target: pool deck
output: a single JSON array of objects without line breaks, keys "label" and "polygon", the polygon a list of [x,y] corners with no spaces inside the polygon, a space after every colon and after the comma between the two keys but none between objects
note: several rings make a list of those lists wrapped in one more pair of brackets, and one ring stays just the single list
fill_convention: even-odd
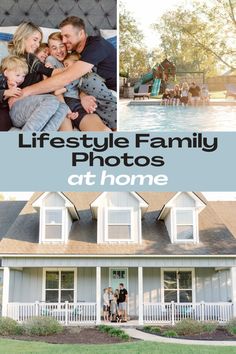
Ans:
[{"label": "pool deck", "polygon": [[[161,102],[161,100],[159,99],[140,99],[136,100],[126,99],[122,99],[119,101],[123,102],[127,102],[129,106],[155,106],[155,105],[159,106]],[[208,106],[207,104],[206,107],[209,106],[236,106],[236,99],[211,99]],[[170,107],[172,106],[171,104]]]}]

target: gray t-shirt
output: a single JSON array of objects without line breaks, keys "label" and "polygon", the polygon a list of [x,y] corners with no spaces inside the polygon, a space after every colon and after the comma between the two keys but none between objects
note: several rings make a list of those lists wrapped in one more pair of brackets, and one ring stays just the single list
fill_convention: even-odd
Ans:
[{"label": "gray t-shirt", "polygon": [[[65,96],[63,97],[79,98],[78,89],[78,87],[80,83],[80,79],[73,81],[65,87],[67,91],[63,94]],[[48,56],[46,60],[46,63],[50,63],[55,69],[58,68],[64,68],[64,66],[62,62],[52,56]]]}]

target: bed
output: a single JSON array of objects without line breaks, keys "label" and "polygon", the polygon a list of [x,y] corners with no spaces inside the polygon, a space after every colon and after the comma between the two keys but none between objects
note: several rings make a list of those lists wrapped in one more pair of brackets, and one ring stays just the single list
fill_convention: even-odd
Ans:
[{"label": "bed", "polygon": [[[5,31],[6,35],[14,33],[15,26],[17,26],[23,21],[31,21],[37,25],[44,28],[44,41],[47,40],[47,35],[55,29],[56,29],[62,20],[71,15],[80,17],[84,19],[86,26],[86,30],[89,35],[96,35],[101,34],[100,30],[103,30],[102,34],[106,39],[110,35],[106,33],[113,32],[110,30],[116,30],[116,25],[117,13],[116,8],[117,4],[117,0],[0,0],[0,33]],[[2,109],[0,120],[0,131],[5,131],[10,129],[11,125],[7,111],[5,113]]]}]

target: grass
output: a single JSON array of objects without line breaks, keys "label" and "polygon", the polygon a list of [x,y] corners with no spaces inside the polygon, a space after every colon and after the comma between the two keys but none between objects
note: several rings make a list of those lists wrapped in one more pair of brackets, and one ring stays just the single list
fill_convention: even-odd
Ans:
[{"label": "grass", "polygon": [[167,344],[154,342],[138,342],[132,343],[105,345],[71,345],[73,344],[66,345],[50,344],[38,342],[31,342],[2,339],[0,341],[0,353],[3,354],[54,354],[75,354],[79,353],[88,354],[120,354],[122,353],[139,354],[143,353],[148,354],[200,354],[236,354],[236,347],[210,346],[186,345]]}]

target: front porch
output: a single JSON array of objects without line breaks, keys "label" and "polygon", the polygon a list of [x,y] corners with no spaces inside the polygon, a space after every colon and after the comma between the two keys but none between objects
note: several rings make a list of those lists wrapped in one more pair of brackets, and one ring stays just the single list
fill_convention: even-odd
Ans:
[{"label": "front porch", "polygon": [[[137,321],[133,320],[121,325],[162,324],[174,325],[175,323],[184,319],[192,319],[203,322],[214,321],[223,324],[233,318],[233,303],[207,303],[203,302],[199,303],[145,303],[141,305],[143,312],[143,317]],[[39,302],[31,303],[8,303],[7,306],[6,316],[14,319],[19,322],[23,322],[35,316],[43,316],[52,317],[61,323],[66,326],[79,325],[93,325],[101,323],[101,316],[97,317],[97,303],[70,303],[67,301],[64,303],[43,303]],[[112,325],[116,325],[116,323],[111,323]]]},{"label": "front porch", "polygon": [[120,281],[124,282],[129,293],[128,312],[129,321],[126,325],[161,324],[173,324],[187,318],[205,322],[210,321],[216,321],[220,323],[225,323],[235,316],[236,310],[235,306],[236,300],[236,267],[218,269],[212,267],[206,268],[170,268],[133,266],[127,268],[117,265],[113,267],[104,267],[98,266],[94,267],[42,268],[29,267],[17,268],[4,267],[3,274],[4,283],[3,288],[2,315],[13,318],[17,321],[22,322],[35,316],[49,316],[54,318],[64,325],[96,325],[101,323],[103,318],[102,309],[102,289],[110,284],[114,289]]}]

